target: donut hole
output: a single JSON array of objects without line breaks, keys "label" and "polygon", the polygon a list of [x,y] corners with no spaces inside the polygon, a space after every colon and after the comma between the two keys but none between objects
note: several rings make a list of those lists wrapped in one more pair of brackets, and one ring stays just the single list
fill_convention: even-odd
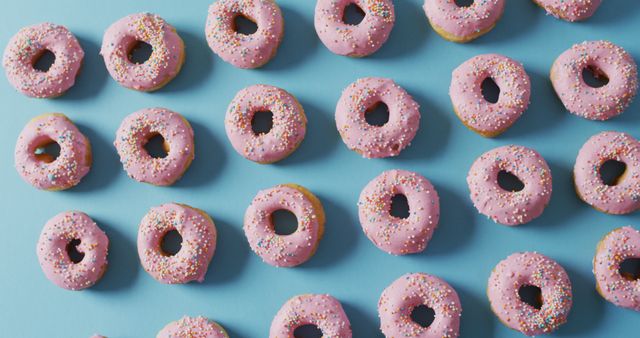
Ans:
[{"label": "donut hole", "polygon": [[488,77],[482,81],[481,86],[481,91],[483,96],[485,100],[491,103],[497,103],[499,99],[500,93],[500,88],[492,77]]},{"label": "donut hole", "polygon": [[521,301],[539,310],[542,306],[543,302],[541,289],[539,287],[532,285],[522,285],[518,290],[518,295]]},{"label": "donut hole", "polygon": [[615,160],[607,160],[600,166],[599,173],[601,179],[604,184],[610,186],[614,186],[618,184],[626,171],[626,163]]},{"label": "donut hole", "polygon": [[322,332],[316,325],[312,324],[308,324],[297,327],[296,329],[295,329],[293,334],[294,338],[320,338],[324,337]]},{"label": "donut hole", "polygon": [[607,75],[599,68],[595,66],[589,65],[582,70],[582,76],[585,83],[589,86],[595,88],[599,88],[604,86],[609,83],[609,79]]},{"label": "donut hole", "polygon": [[398,218],[405,219],[410,216],[410,211],[407,197],[403,194],[396,194],[391,198],[390,215]]},{"label": "donut hole", "polygon": [[254,114],[251,120],[251,127],[253,132],[257,137],[257,135],[266,134],[270,132],[273,127],[273,113],[270,111],[258,111],[254,113]]},{"label": "donut hole", "polygon": [[80,263],[83,259],[85,255],[84,253],[79,251],[78,247],[81,243],[81,239],[72,239],[72,240],[68,242],[65,249],[70,260],[75,264]]},{"label": "donut hole", "polygon": [[143,64],[149,60],[153,52],[153,47],[149,44],[143,41],[138,40],[134,42],[129,50],[128,57],[129,61],[135,64]]},{"label": "donut hole", "polygon": [[343,15],[342,19],[345,24],[355,26],[361,23],[364,19],[366,15],[363,9],[354,3],[351,3],[344,8]]},{"label": "donut hole", "polygon": [[282,209],[274,211],[271,215],[271,223],[273,227],[276,234],[281,236],[285,236],[293,234],[297,230],[298,226],[298,222],[297,218],[294,213],[288,210]]},{"label": "donut hole", "polygon": [[365,120],[369,125],[374,126],[380,127],[385,125],[389,120],[389,109],[387,105],[383,102],[378,102],[373,105],[368,109],[366,110],[365,115]]},{"label": "donut hole", "polygon": [[149,155],[153,158],[164,158],[168,156],[169,148],[168,144],[162,135],[158,133],[154,133],[149,137],[144,145],[144,148]]},{"label": "donut hole", "polygon": [[32,65],[35,70],[43,72],[47,72],[55,62],[56,58],[54,53],[48,49],[44,49],[35,56],[32,61]]},{"label": "donut hole", "polygon": [[455,4],[459,7],[469,7],[473,5],[474,4],[474,0],[454,0]]},{"label": "donut hole", "polygon": [[35,157],[40,161],[45,163],[49,163],[53,162],[60,156],[61,148],[59,144],[51,139],[48,139],[43,142],[35,147],[34,152]]},{"label": "donut hole", "polygon": [[244,35],[251,35],[257,32],[258,28],[256,22],[246,16],[239,13],[234,16],[233,21],[233,30],[237,33]]},{"label": "donut hole", "polygon": [[640,280],[640,258],[627,258],[621,262],[619,269],[620,274],[624,279],[632,281]]},{"label": "donut hole", "polygon": [[424,328],[428,327],[432,324],[435,319],[435,311],[431,308],[425,305],[418,305],[412,309],[410,316],[411,320],[415,323]]},{"label": "donut hole", "polygon": [[517,176],[505,170],[502,170],[498,172],[497,180],[498,184],[503,190],[511,192],[518,192],[524,189],[525,185]]},{"label": "donut hole", "polygon": [[162,238],[160,247],[162,251],[165,256],[173,256],[177,254],[181,250],[182,246],[183,238],[177,230],[174,229],[167,232]]}]

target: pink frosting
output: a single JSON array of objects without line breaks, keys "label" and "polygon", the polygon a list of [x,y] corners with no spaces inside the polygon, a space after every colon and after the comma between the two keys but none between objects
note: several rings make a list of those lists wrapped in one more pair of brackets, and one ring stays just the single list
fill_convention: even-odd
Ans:
[{"label": "pink frosting", "polygon": [[[91,148],[89,141],[67,117],[60,113],[49,113],[34,118],[27,124],[19,135],[15,149],[15,168],[24,180],[39,189],[48,190],[63,190],[77,185],[90,170],[92,161]],[[40,148],[53,142],[57,143],[60,147],[59,157],[55,158],[45,153],[37,154]]]},{"label": "pink frosting", "polygon": [[[552,178],[550,170],[542,156],[532,149],[515,145],[509,145],[496,148],[485,153],[478,158],[471,167],[467,179],[471,200],[478,211],[496,222],[504,225],[513,226],[526,223],[540,216],[549,202],[552,191]],[[509,191],[502,189],[498,183],[498,175],[502,170],[516,176],[525,185],[521,191]]]},{"label": "pink frosting", "polygon": [[230,338],[222,326],[211,320],[204,317],[190,317],[186,316],[178,320],[168,324],[157,334],[156,338]]},{"label": "pink frosting", "polygon": [[[258,163],[272,163],[285,158],[295,151],[305,137],[307,120],[303,109],[294,96],[282,89],[267,85],[252,85],[238,92],[228,107],[225,119],[225,127],[227,135],[234,149],[245,158]],[[252,122],[255,112],[268,111],[273,114],[271,130],[266,133],[256,134],[252,129]]]},{"label": "pink frosting", "polygon": [[[30,97],[49,98],[60,96],[74,85],[76,77],[81,67],[84,56],[84,52],[76,38],[66,27],[49,23],[42,23],[23,28],[11,38],[4,52],[3,63],[8,80],[18,91]],[[55,55],[55,61],[46,72],[35,69],[34,64],[47,49]]]},{"label": "pink frosting", "polygon": [[[598,210],[611,214],[627,214],[640,209],[640,142],[626,133],[607,131],[594,135],[583,145],[578,154],[574,168],[574,179],[577,192],[580,198]],[[625,163],[626,167],[625,173],[618,180],[615,185],[609,186],[604,183],[600,176],[600,169],[603,163],[609,160],[615,160]]]},{"label": "pink frosting", "polygon": [[309,325],[315,325],[322,333],[322,337],[339,338],[352,338],[352,333],[349,320],[340,303],[337,299],[327,294],[322,295],[318,294],[306,294],[294,297],[287,301],[278,312],[272,322],[270,330],[269,338],[294,338],[294,330],[302,326]]},{"label": "pink frosting", "polygon": [[[396,156],[410,144],[418,130],[420,118],[419,106],[409,94],[392,80],[384,78],[362,78],[351,84],[344,90],[336,108],[336,113],[335,117],[338,130],[344,142],[350,150],[354,150],[366,158],[380,158]],[[371,125],[366,121],[365,116],[369,110],[375,108],[380,102],[387,105],[389,112],[389,121],[382,126]]]},{"label": "pink frosting", "polygon": [[596,12],[602,1],[600,0],[535,0],[533,1],[546,10],[549,15],[571,22],[584,20],[592,16]]},{"label": "pink frosting", "polygon": [[626,277],[619,272],[620,264],[627,259],[634,258],[640,258],[640,232],[629,226],[616,229],[605,236],[598,245],[597,251],[593,261],[593,270],[596,280],[596,286],[599,293],[608,301],[618,306],[635,310],[640,312],[640,280]]},{"label": "pink frosting", "polygon": [[[69,290],[81,290],[93,286],[102,276],[106,270],[109,240],[107,236],[87,214],[77,211],[68,211],[59,214],[47,221],[41,233],[37,246],[37,255],[42,269],[46,277],[59,287]],[[85,255],[80,262],[74,263],[69,256],[68,247],[73,240],[81,240],[76,247],[77,251]]]},{"label": "pink frosting", "polygon": [[[289,185],[278,185],[270,189],[259,191],[246,211],[244,218],[244,231],[252,250],[268,264],[279,267],[291,267],[299,265],[308,260],[315,252],[323,233],[324,221],[324,212],[318,199],[307,190],[299,186]],[[271,215],[278,210],[288,210],[296,216],[298,223],[296,231],[288,235],[278,235],[275,231]]]},{"label": "pink frosting", "polygon": [[[187,120],[178,113],[162,108],[148,108],[132,113],[123,120],[117,132],[114,144],[117,150],[124,168],[129,176],[138,181],[163,186],[171,185],[180,178],[187,169],[194,157],[194,135],[191,127]],[[168,156],[161,158],[153,158],[143,146],[154,136],[159,134],[164,138]]]},{"label": "pink frosting", "polygon": [[492,29],[503,13],[505,5],[505,0],[492,0],[474,1],[470,6],[458,6],[454,0],[425,0],[423,8],[430,23],[436,31],[444,31],[448,37],[457,42],[465,42],[476,38]]},{"label": "pink frosting", "polygon": [[[368,238],[380,249],[394,255],[402,255],[421,252],[425,249],[438,224],[440,209],[438,194],[432,184],[425,178],[417,173],[401,170],[390,170],[384,172],[368,183],[361,193],[358,204],[359,208],[359,218],[364,231]],[[392,198],[398,194],[405,195],[408,202],[410,214],[408,218],[398,218],[390,214]]]},{"label": "pink frosting", "polygon": [[[225,61],[239,68],[249,69],[261,67],[274,57],[281,42],[284,31],[284,22],[281,11],[275,1],[271,0],[218,0],[210,6],[205,29],[206,38],[211,49]],[[248,35],[243,34],[236,31],[234,20],[240,15],[256,23],[257,29],[255,33]]]},{"label": "pink frosting", "polygon": [[[378,310],[383,334],[387,337],[426,338],[454,338],[459,336],[459,328],[462,309],[459,298],[455,290],[445,281],[435,276],[423,273],[405,274],[397,279],[383,291],[378,303]],[[423,327],[411,319],[411,314],[414,309],[422,304],[434,310],[435,314],[433,322],[427,327]]]},{"label": "pink frosting", "polygon": [[[638,85],[638,75],[637,66],[632,56],[622,48],[608,41],[586,41],[575,45],[560,55],[553,64],[551,71],[551,79],[554,89],[567,110],[574,114],[590,120],[606,120],[621,114],[630,104],[637,93]],[[595,69],[595,75],[607,77],[610,81],[604,86],[597,88],[592,87],[586,84],[583,78],[582,73],[585,68]]]},{"label": "pink frosting", "polygon": [[[496,266],[489,277],[487,293],[493,311],[505,325],[528,336],[534,336],[551,332],[555,330],[566,321],[572,305],[572,292],[571,283],[565,270],[555,261],[543,255],[533,252],[513,253]],[[523,286],[536,286],[541,290],[542,307],[538,309],[521,300],[518,290]]]},{"label": "pink frosting", "polygon": [[[367,56],[377,51],[387,40],[395,22],[395,14],[393,2],[389,0],[317,0],[314,18],[315,29],[320,39],[327,48],[335,54],[356,57]],[[363,19],[358,25],[351,25],[343,22],[344,9],[351,4],[358,6],[365,14]]]},{"label": "pink frosting", "polygon": [[[143,268],[155,279],[166,284],[181,284],[193,281],[202,282],[215,251],[217,235],[216,228],[211,218],[204,211],[182,204],[170,203],[154,207],[145,215],[140,224],[138,234],[138,252]],[[164,252],[161,247],[162,240],[167,233],[176,230],[182,238],[182,244],[180,250],[174,255],[169,255]]]},{"label": "pink frosting", "polygon": [[[141,91],[154,91],[165,85],[178,74],[184,61],[184,44],[174,28],[159,16],[149,13],[139,13],[127,16],[113,23],[105,32],[100,53],[104,58],[108,71],[117,82],[124,87]],[[130,61],[129,54],[138,42],[144,42],[152,46],[153,50],[148,60],[140,65]]]},{"label": "pink frosting", "polygon": [[[505,56],[497,54],[484,54],[469,59],[453,71],[449,93],[456,113],[465,125],[484,136],[496,136],[510,127],[522,114],[528,108],[531,92],[531,82],[523,66],[518,62]],[[492,78],[500,89],[500,94],[497,103],[491,103],[484,98],[481,87],[482,82],[488,78]]]}]

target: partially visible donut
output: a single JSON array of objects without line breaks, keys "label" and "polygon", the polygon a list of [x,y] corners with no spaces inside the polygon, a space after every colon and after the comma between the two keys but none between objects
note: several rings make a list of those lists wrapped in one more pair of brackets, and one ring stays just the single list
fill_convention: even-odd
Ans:
[{"label": "partially visible donut", "polygon": [[341,338],[352,338],[352,333],[349,320],[340,303],[337,299],[329,295],[313,294],[306,294],[294,297],[287,301],[281,308],[273,319],[270,330],[269,338],[294,338],[294,331],[301,326],[310,325],[316,326],[322,333],[322,337]]},{"label": "partially visible donut", "polygon": [[533,0],[536,4],[546,10],[548,14],[560,19],[571,22],[584,20],[587,19],[593,15],[601,4],[602,0]]},{"label": "partially visible donut", "polygon": [[185,316],[179,320],[169,323],[157,334],[156,338],[229,338],[228,334],[221,325],[207,318],[199,316],[200,317],[191,317]]}]

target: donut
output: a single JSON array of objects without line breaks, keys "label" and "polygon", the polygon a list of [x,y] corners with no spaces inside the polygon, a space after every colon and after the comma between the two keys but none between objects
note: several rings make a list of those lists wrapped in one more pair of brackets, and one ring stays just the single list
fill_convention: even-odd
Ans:
[{"label": "donut", "polygon": [[[456,114],[466,127],[479,134],[486,137],[495,137],[503,132],[516,122],[529,105],[531,92],[531,82],[522,64],[508,57],[497,54],[485,54],[476,56],[466,61],[453,71],[449,94]],[[487,79],[492,79],[500,89],[498,101],[494,103],[486,100],[482,93],[482,83]]]},{"label": "donut", "polygon": [[229,338],[228,334],[222,326],[215,322],[207,318],[199,316],[200,317],[191,317],[185,316],[178,321],[174,321],[168,324],[157,334],[156,338]]},{"label": "donut", "polygon": [[596,252],[593,262],[593,270],[596,281],[596,288],[599,294],[608,301],[620,307],[631,309],[636,311],[640,311],[640,280],[629,277],[619,272],[621,263],[628,259],[640,257],[640,232],[630,226],[626,226],[614,230],[609,233],[598,243]]},{"label": "donut", "polygon": [[101,335],[97,335],[97,334],[90,337],[91,338],[106,338],[108,337]]},{"label": "donut", "polygon": [[[253,85],[239,91],[231,102],[227,110],[225,120],[225,127],[227,135],[233,147],[240,155],[254,162],[265,164],[276,162],[285,158],[295,151],[305,137],[307,120],[303,108],[294,96],[282,89],[267,85]],[[272,128],[266,133],[256,133],[252,128],[252,121],[256,113],[265,111],[272,112]]]},{"label": "donut", "polygon": [[[217,0],[209,8],[205,31],[207,42],[212,51],[225,61],[238,68],[247,69],[259,68],[271,60],[276,54],[284,33],[284,20],[279,6],[272,0]],[[234,20],[239,16],[248,19],[256,24],[258,30],[254,33],[246,35],[237,31]]]},{"label": "donut", "polygon": [[[77,185],[90,170],[92,162],[92,154],[89,140],[63,113],[50,113],[41,115],[30,120],[21,132],[18,138],[15,149],[15,168],[24,181],[39,189],[54,191],[67,189]],[[56,143],[60,148],[59,156],[55,158],[51,155],[44,152],[45,147]]]},{"label": "donut", "polygon": [[[160,89],[173,79],[180,71],[185,59],[184,43],[173,26],[157,15],[149,13],[137,13],[125,17],[112,24],[105,32],[100,53],[103,57],[108,71],[113,79],[117,81],[121,86],[131,89],[148,92]],[[130,61],[130,54],[140,42],[148,43],[152,48],[152,52],[148,60],[139,64]]]},{"label": "donut", "polygon": [[[568,50],[564,52],[555,60],[550,73],[551,81],[556,93],[568,111],[578,116],[591,120],[607,120],[621,114],[630,104],[637,93],[638,85],[638,75],[637,66],[631,55],[622,48],[608,41],[602,40],[598,41],[587,41],[574,45]],[[602,87],[594,88],[585,83],[582,75],[584,69],[589,69],[599,78],[608,79],[608,83]]]},{"label": "donut", "polygon": [[293,297],[285,303],[277,313],[272,322],[269,335],[269,338],[294,338],[294,331],[301,326],[310,325],[316,326],[322,333],[322,337],[341,338],[352,338],[352,332],[350,322],[339,301],[330,295],[326,294],[306,294]]},{"label": "donut", "polygon": [[[258,192],[247,209],[244,218],[244,232],[253,251],[266,263],[278,267],[291,267],[299,265],[305,262],[313,256],[324,233],[325,214],[320,200],[304,187],[294,184],[283,184]],[[276,210],[287,210],[295,215],[298,223],[296,231],[288,235],[280,235],[275,232],[272,215]]]},{"label": "donut", "polygon": [[593,15],[601,4],[601,0],[533,0],[537,5],[546,10],[548,14],[560,19],[571,22],[585,20]]},{"label": "donut", "polygon": [[[611,214],[626,214],[640,209],[640,142],[628,134],[620,132],[606,131],[593,136],[583,145],[578,154],[574,168],[574,183],[578,197],[599,211]],[[609,186],[602,181],[600,174],[601,166],[610,159],[624,163],[626,168],[622,176],[618,178],[614,185]]]},{"label": "donut", "polygon": [[[419,128],[420,114],[418,103],[402,88],[390,79],[369,77],[360,79],[349,85],[343,92],[337,104],[335,117],[338,131],[348,148],[355,151],[366,158],[382,158],[396,156],[411,143]],[[366,121],[365,116],[368,112],[376,108],[380,104],[384,104],[388,107],[389,115],[388,122],[381,126],[371,125]]]},{"label": "donut", "polygon": [[[422,252],[426,247],[438,224],[440,211],[439,196],[430,181],[417,173],[403,170],[390,170],[384,172],[368,183],[361,193],[358,204],[360,222],[367,237],[380,249],[394,255],[402,255]],[[409,205],[410,216],[406,218],[396,217],[390,214],[392,198],[397,195],[405,195]]]},{"label": "donut", "polygon": [[[315,30],[323,44],[334,54],[353,57],[362,57],[370,55],[378,51],[387,40],[393,28],[395,20],[395,12],[392,0],[318,0],[316,4],[314,19]],[[343,18],[345,10],[348,5],[356,5],[364,14],[363,20],[356,25],[345,23]]]},{"label": "donut", "polygon": [[[570,280],[565,270],[555,261],[543,255],[533,252],[524,252],[513,254],[500,262],[493,270],[488,280],[487,294],[493,311],[503,324],[528,336],[536,336],[554,331],[566,321],[572,305],[572,289]],[[541,305],[539,309],[523,301],[519,296],[519,289],[524,286],[533,286],[539,288],[541,292]]]},{"label": "donut", "polygon": [[[540,216],[549,202],[552,191],[552,178],[550,169],[541,155],[532,149],[515,145],[508,145],[493,149],[481,155],[472,165],[467,177],[471,200],[478,211],[498,223],[509,226],[524,224]],[[509,191],[502,188],[498,182],[498,176],[502,171],[515,176],[525,185],[521,191]]]},{"label": "donut", "polygon": [[[182,115],[164,108],[146,108],[133,113],[125,118],[117,131],[114,143],[124,168],[128,175],[136,181],[162,186],[171,185],[178,180],[189,167],[194,157],[194,133],[189,123]],[[166,153],[166,157],[153,158],[144,147],[149,140],[158,135],[162,136]]]},{"label": "donut", "polygon": [[475,39],[487,33],[493,29],[503,13],[505,5],[505,0],[493,0],[473,1],[473,3],[467,6],[460,6],[453,0],[425,0],[423,8],[429,22],[432,27],[441,37],[452,42],[465,43]]},{"label": "donut", "polygon": [[[380,329],[386,337],[442,338],[440,337],[455,338],[459,336],[460,317],[462,312],[461,304],[457,293],[447,282],[435,276],[424,273],[413,273],[403,275],[388,286],[382,293],[378,303],[378,313],[380,320]],[[435,311],[434,320],[428,327],[424,327],[412,320],[411,316],[414,309],[419,306],[426,306]]]},{"label": "donut", "polygon": [[[182,284],[194,281],[202,282],[215,251],[217,234],[214,222],[204,211],[183,204],[167,203],[150,209],[140,223],[137,242],[138,252],[143,267],[154,279],[166,284]],[[166,234],[174,230],[178,232],[183,239],[180,250],[174,255],[167,254],[161,247],[162,242]]]},{"label": "donut", "polygon": [[[61,95],[74,85],[76,77],[80,71],[84,56],[84,52],[78,40],[66,27],[50,23],[42,23],[23,28],[11,38],[4,52],[3,63],[8,80],[14,88],[26,96],[38,98],[53,98]],[[35,64],[46,51],[54,54],[55,60],[47,71],[42,71],[35,68]]]},{"label": "donut", "polygon": [[[69,290],[82,290],[92,286],[101,279],[107,268],[107,260],[109,240],[107,236],[87,214],[77,211],[67,211],[56,215],[45,224],[40,235],[37,246],[37,254],[40,265],[46,277],[57,286]],[[81,260],[77,262],[70,256],[70,252],[75,249],[81,256]]]}]

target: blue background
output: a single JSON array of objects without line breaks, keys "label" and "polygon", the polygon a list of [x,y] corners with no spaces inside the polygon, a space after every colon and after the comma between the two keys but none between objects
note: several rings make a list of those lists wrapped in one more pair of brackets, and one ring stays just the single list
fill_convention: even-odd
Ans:
[{"label": "blue background", "polygon": [[[492,32],[466,45],[444,41],[429,27],[418,0],[396,0],[397,21],[389,40],[377,54],[360,60],[333,55],[319,41],[313,27],[314,0],[279,0],[286,23],[285,36],[277,56],[261,70],[237,70],[213,54],[205,42],[204,28],[209,0],[187,1],[46,1],[24,0],[5,3],[0,14],[0,45],[4,45],[21,27],[47,20],[67,26],[79,39],[86,53],[84,67],[74,88],[58,99],[30,99],[16,92],[4,78],[0,81],[0,100],[3,112],[0,139],[0,197],[2,233],[0,237],[0,337],[87,337],[96,332],[112,337],[152,337],[167,323],[186,315],[205,315],[221,323],[233,337],[266,337],[274,314],[287,299],[301,293],[330,293],[341,300],[353,326],[354,337],[381,337],[376,307],[381,290],[402,274],[421,271],[437,275],[451,283],[459,293],[463,307],[461,334],[465,337],[518,337],[522,335],[503,326],[491,312],[485,292],[487,278],[497,262],[515,251],[536,250],[555,259],[566,268],[574,285],[574,306],[567,322],[553,337],[619,337],[636,335],[639,314],[608,303],[595,293],[591,264],[597,241],[607,232],[622,225],[640,225],[640,215],[610,216],[597,212],[578,200],[572,186],[572,167],[578,150],[588,137],[602,130],[626,131],[639,138],[639,99],[621,116],[606,122],[587,121],[567,113],[555,95],[547,76],[554,58],[577,41],[607,39],[622,46],[640,61],[640,7],[635,0],[606,0],[594,17],[583,23],[567,23],[548,16],[530,1],[509,1],[503,17]],[[357,218],[357,197],[366,183],[385,169],[412,169],[432,180],[442,198],[441,222],[426,252],[397,258],[379,250],[364,236]],[[334,125],[334,108],[343,88],[361,76],[388,76],[407,89],[421,105],[422,122],[412,146],[394,159],[366,160],[345,148]],[[551,203],[541,217],[516,229],[498,225],[478,214],[470,202],[465,177],[473,159],[489,149],[514,142],[538,150],[551,166],[554,186]],[[241,229],[244,211],[257,191],[286,181],[302,184],[320,196],[327,213],[326,233],[314,258],[294,269],[275,268],[265,264],[251,252]],[[135,247],[138,223],[151,206],[172,201],[185,203],[204,209],[213,217],[219,231],[218,248],[203,284],[161,285],[142,270]],[[451,70],[470,57],[487,52],[503,53],[523,63],[532,80],[532,103],[514,127],[496,139],[486,139],[466,129],[453,114],[448,95]],[[99,52],[103,31],[118,18],[141,11],[155,12],[174,25],[186,43],[187,59],[181,74],[160,91],[150,94],[124,89],[109,77]],[[237,90],[259,82],[283,87],[301,100],[309,120],[307,137],[294,155],[275,165],[257,165],[236,154],[228,142],[223,127],[225,109]],[[122,119],[135,110],[158,105],[180,112],[192,122],[196,137],[196,159],[182,180],[171,187],[156,187],[135,182],[125,175],[111,142]],[[40,192],[22,181],[13,167],[13,149],[20,130],[33,116],[54,111],[66,113],[90,139],[94,150],[94,168],[78,187],[62,192]],[[72,209],[85,211],[97,221],[110,237],[109,270],[95,287],[78,293],[57,288],[42,275],[34,250],[42,226],[53,214]]]}]

